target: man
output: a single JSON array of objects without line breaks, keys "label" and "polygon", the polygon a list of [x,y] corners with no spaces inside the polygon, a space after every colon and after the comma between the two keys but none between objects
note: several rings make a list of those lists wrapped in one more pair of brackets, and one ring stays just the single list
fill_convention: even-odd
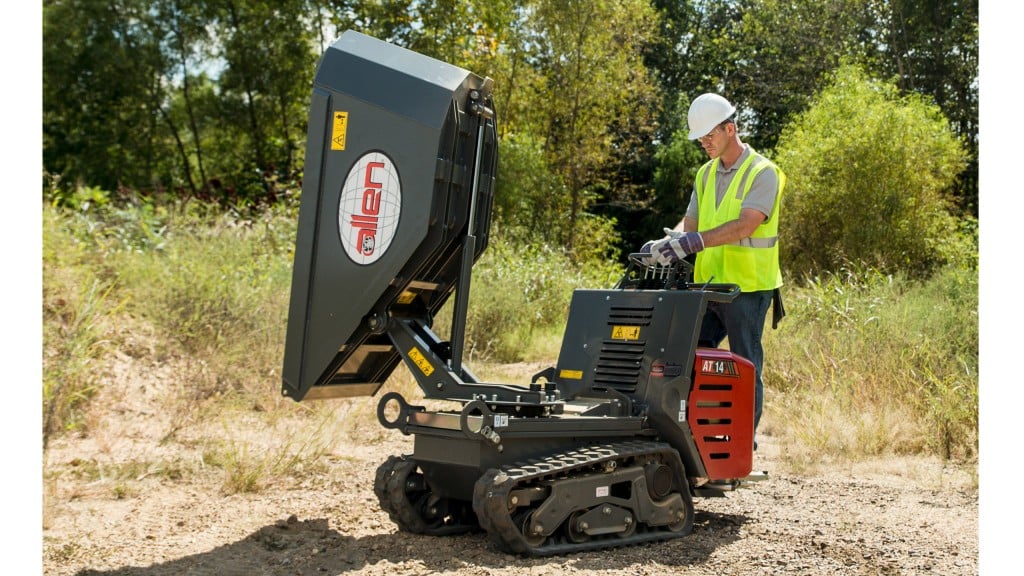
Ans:
[{"label": "man", "polygon": [[699,338],[699,346],[717,347],[727,335],[731,351],[751,361],[756,371],[754,428],[756,433],[763,409],[763,357],[762,336],[768,307],[775,300],[773,326],[783,314],[778,290],[782,284],[778,254],[778,230],[781,195],[785,184],[785,176],[779,168],[740,140],[735,120],[735,107],[722,96],[706,92],[693,101],[688,112],[689,138],[698,140],[710,158],[697,172],[692,195],[684,218],[663,239],[648,242],[640,251],[652,253],[651,259],[660,264],[668,264],[695,253],[694,278],[696,283],[708,282],[737,284],[742,292],[730,303],[709,303]]}]

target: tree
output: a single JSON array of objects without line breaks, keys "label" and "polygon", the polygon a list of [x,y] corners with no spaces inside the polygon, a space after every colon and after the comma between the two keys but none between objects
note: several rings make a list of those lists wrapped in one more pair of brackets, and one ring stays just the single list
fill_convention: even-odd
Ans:
[{"label": "tree", "polygon": [[894,76],[899,89],[929,95],[950,120],[954,130],[966,143],[969,156],[968,163],[957,184],[956,197],[960,208],[976,217],[978,208],[978,146],[979,36],[977,0],[875,0],[872,4],[874,20],[878,22],[875,66],[873,70],[885,76]]},{"label": "tree", "polygon": [[297,166],[297,152],[303,149],[308,102],[315,62],[314,46],[317,39],[308,23],[304,0],[209,0],[216,9],[218,32],[222,43],[218,56],[223,59],[224,69],[219,79],[224,108],[220,123],[224,131],[220,136],[230,140],[239,172],[233,175],[244,188],[239,193],[243,198],[252,199],[267,194],[272,200],[276,190],[273,183],[277,178],[290,178]]},{"label": "tree", "polygon": [[678,99],[684,95],[687,103],[703,92],[717,92],[723,90],[743,55],[742,41],[736,39],[737,27],[743,16],[743,6],[740,0],[651,0],[658,14],[658,31],[644,52],[644,62],[654,75],[663,96],[663,114],[659,119],[658,139],[666,144],[685,122],[686,108],[678,109]]},{"label": "tree", "polygon": [[[651,88],[641,58],[642,50],[653,27],[654,14],[645,0],[538,0],[531,11],[531,35],[527,41],[538,48],[532,54],[532,64],[544,80],[544,95],[534,101],[542,118],[544,149],[548,165],[563,184],[569,196],[569,211],[556,221],[561,223],[556,228],[560,244],[572,253],[585,214],[593,203],[597,189],[602,186],[601,171],[613,156],[612,151],[616,142],[611,127],[628,116],[633,121],[650,111],[635,106],[638,96]],[[620,139],[617,143],[630,145]]]},{"label": "tree", "polygon": [[[669,97],[687,101],[703,91],[721,91],[739,107],[740,130],[751,146],[770,154],[786,124],[807,108],[812,98],[841,61],[857,61],[879,78],[895,77],[899,89],[931,96],[951,121],[957,134],[967,143],[969,158],[966,170],[960,175],[955,193],[961,207],[971,207],[977,194],[977,1],[939,2],[935,0],[742,0],[723,2],[653,0],[661,17],[657,46],[644,59],[657,74],[667,101],[660,131],[655,196],[648,204],[654,211],[674,206],[679,191],[663,185],[668,173],[686,173],[684,165],[665,166],[688,147],[675,141],[680,125],[685,126],[685,106],[671,104]],[[660,234],[660,227],[646,225],[656,218],[643,218],[634,227]]]},{"label": "tree", "polygon": [[[153,5],[157,20],[166,32],[161,50],[167,61],[165,68],[167,75],[160,79],[161,93],[158,109],[180,155],[184,180],[192,194],[197,194],[200,188],[206,189],[208,180],[204,163],[204,154],[201,122],[198,117],[195,102],[195,85],[204,83],[206,79],[203,73],[197,72],[205,63],[208,55],[207,50],[210,41],[205,5],[177,0],[157,0]],[[190,137],[186,139],[179,127],[173,108],[175,101],[180,101],[181,116]],[[198,186],[193,175],[193,165],[198,174]]]},{"label": "tree", "polygon": [[748,142],[757,149],[772,150],[787,121],[806,108],[811,98],[843,59],[862,61],[865,49],[862,44],[864,23],[867,19],[867,0],[747,0],[742,9],[742,16],[732,38],[737,56],[735,68],[724,81],[725,94],[741,109],[741,128],[748,137]]},{"label": "tree", "polygon": [[43,151],[44,169],[72,184],[79,182],[113,191],[122,186],[144,186],[153,182],[160,171],[161,153],[155,137],[160,76],[165,73],[165,66],[146,3],[140,0],[71,0],[61,1],[49,0],[43,4]]},{"label": "tree", "polygon": [[541,134],[544,130],[545,121],[537,102],[545,97],[545,81],[541,70],[536,66],[538,46],[532,40],[534,32],[531,16],[535,8],[535,0],[501,0],[500,2],[486,3],[489,7],[483,14],[484,30],[493,30],[494,49],[487,48],[490,58],[477,60],[480,71],[495,79],[494,101],[498,109],[498,132],[501,139],[510,134]]},{"label": "tree", "polygon": [[[626,253],[636,251],[646,240],[662,237],[664,227],[673,227],[683,216],[693,189],[694,176],[699,167],[707,160],[707,156],[697,142],[688,139],[688,131],[685,120],[690,101],[688,94],[680,93],[665,115],[667,125],[656,125],[657,130],[665,132],[668,136],[660,141],[653,140],[646,145],[644,163],[640,159],[629,165],[634,171],[623,176],[635,178],[633,198],[614,204],[614,212],[605,206],[603,213],[613,214],[620,224],[621,240],[620,246]],[[622,188],[628,188],[631,184],[621,183]]]},{"label": "tree", "polygon": [[[334,39],[348,30],[355,30],[381,40],[405,47],[409,46],[414,36],[414,7],[418,0],[378,0],[371,2],[363,0],[312,0],[318,21],[322,20],[322,12],[327,11],[329,21],[334,24]],[[327,42],[321,37],[321,47],[326,48]]]},{"label": "tree", "polygon": [[720,38],[737,18],[737,1],[652,0],[651,5],[656,15],[651,24],[653,31],[642,49],[643,66],[648,70],[646,90],[636,95],[635,108],[646,113],[636,115],[634,123],[620,127],[624,130],[640,129],[637,135],[622,133],[623,138],[634,143],[629,154],[616,156],[616,162],[607,169],[607,190],[595,208],[600,213],[616,219],[621,235],[620,247],[624,253],[633,251],[649,238],[662,235],[662,227],[674,225],[685,209],[693,173],[702,161],[703,153],[696,144],[686,139],[686,112],[690,99],[703,91],[716,90],[731,67],[732,57],[721,52],[730,49]]},{"label": "tree", "polygon": [[789,179],[782,200],[781,246],[784,271],[799,279],[826,271],[837,271],[849,262],[863,262],[884,272],[923,276],[945,263],[958,247],[956,219],[950,214],[949,190],[966,162],[966,151],[937,106],[917,94],[901,96],[893,84],[870,80],[860,66],[842,65],[828,84],[812,101],[811,106],[784,129],[774,159]]},{"label": "tree", "polygon": [[[655,192],[653,218],[647,219],[642,227],[646,233],[644,239],[661,236],[662,227],[671,227],[683,218],[692,193],[695,175],[700,166],[708,160],[707,155],[698,143],[688,138],[688,128],[685,122],[676,121],[674,131],[669,142],[658,149],[655,155],[656,165],[654,176],[654,188]],[[690,101],[686,94],[680,94],[676,104],[671,108],[676,111],[676,117],[685,119]]]}]

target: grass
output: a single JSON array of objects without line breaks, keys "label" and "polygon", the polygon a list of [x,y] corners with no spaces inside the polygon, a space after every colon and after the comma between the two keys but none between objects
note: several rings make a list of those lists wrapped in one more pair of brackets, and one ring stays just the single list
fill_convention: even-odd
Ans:
[{"label": "grass", "polygon": [[850,270],[809,281],[804,287],[786,289],[787,316],[777,331],[766,330],[766,420],[771,422],[770,432],[801,448],[799,458],[815,460],[895,454],[931,454],[948,459],[975,461],[978,453],[978,357],[977,272],[948,268],[924,283],[880,275],[869,270]]},{"label": "grass", "polygon": [[[417,403],[423,395],[406,369],[400,366],[376,397],[300,404],[281,397],[279,391],[296,219],[296,207],[284,205],[271,210],[227,214],[204,205],[127,206],[93,205],[72,210],[44,207],[43,389],[44,439],[48,441],[70,433],[89,435],[90,422],[101,422],[106,375],[115,353],[174,367],[169,393],[158,409],[169,417],[160,439],[201,453],[201,468],[159,461],[142,463],[157,470],[177,470],[175,480],[210,470],[222,475],[225,493],[255,491],[272,484],[296,482],[318,472],[339,437],[379,443],[392,434],[376,422],[377,397],[393,389]],[[766,408],[762,431],[777,437],[793,466],[907,453],[975,463],[978,451],[978,358],[977,271],[971,266],[947,268],[928,281],[917,282],[854,267],[785,287],[787,316],[778,330],[766,330]],[[510,247],[495,239],[474,271],[465,361],[483,379],[501,383],[525,383],[535,365],[551,366],[557,357],[572,289],[610,287],[616,279],[616,267],[602,263],[577,267],[549,247]],[[136,463],[123,462],[124,473],[109,473],[113,497],[131,497]],[[444,337],[451,315],[448,306],[437,315],[435,330]],[[136,346],[131,335],[143,330],[152,334],[152,346]]]},{"label": "grass", "polygon": [[43,435],[44,447],[51,436],[58,433],[80,429],[85,425],[84,407],[96,393],[102,371],[102,359],[113,345],[113,322],[123,303],[115,290],[116,282],[104,270],[103,263],[89,247],[72,236],[62,224],[61,217],[50,211],[44,211],[43,312],[43,336],[45,344],[43,359]]},{"label": "grass", "polygon": [[256,434],[226,427],[223,437],[206,437],[202,455],[204,464],[222,470],[222,491],[226,494],[257,492],[269,484],[280,483],[325,471],[324,457],[328,454],[335,437],[325,434],[324,423],[328,420],[323,419],[310,430],[300,427],[269,431],[272,437],[268,438],[263,434]]}]

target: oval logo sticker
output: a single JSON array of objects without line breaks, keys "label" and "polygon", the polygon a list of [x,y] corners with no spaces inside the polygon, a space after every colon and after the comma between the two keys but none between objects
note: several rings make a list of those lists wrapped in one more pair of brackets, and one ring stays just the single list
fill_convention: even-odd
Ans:
[{"label": "oval logo sticker", "polygon": [[345,252],[353,262],[363,265],[371,264],[379,259],[388,249],[396,233],[401,209],[401,186],[396,167],[388,156],[380,152],[371,152],[360,157],[350,170],[342,188],[339,206],[338,223],[340,238]]}]

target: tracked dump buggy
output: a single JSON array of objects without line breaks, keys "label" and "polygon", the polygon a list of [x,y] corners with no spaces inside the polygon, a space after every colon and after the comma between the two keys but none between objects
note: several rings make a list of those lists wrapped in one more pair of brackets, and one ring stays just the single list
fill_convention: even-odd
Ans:
[{"label": "tracked dump buggy", "polygon": [[[549,555],[672,538],[687,534],[693,526],[693,497],[719,496],[737,486],[752,469],[754,370],[751,363],[726,351],[696,347],[699,328],[708,301],[731,301],[739,292],[734,285],[695,285],[688,282],[684,262],[672,268],[651,268],[634,259],[614,288],[575,290],[557,363],[523,383],[481,382],[462,361],[472,267],[488,245],[492,202],[499,173],[492,80],[352,31],[341,36],[320,59],[313,89],[283,370],[283,394],[297,401],[376,394],[400,362],[412,373],[427,399],[445,400],[459,409],[427,410],[392,392],[381,396],[377,414],[382,426],[415,436],[413,454],[392,456],[380,465],[373,486],[381,506],[402,531],[438,535],[483,529],[503,551],[532,555]],[[434,316],[454,294],[450,335],[444,340],[432,330]]]}]

